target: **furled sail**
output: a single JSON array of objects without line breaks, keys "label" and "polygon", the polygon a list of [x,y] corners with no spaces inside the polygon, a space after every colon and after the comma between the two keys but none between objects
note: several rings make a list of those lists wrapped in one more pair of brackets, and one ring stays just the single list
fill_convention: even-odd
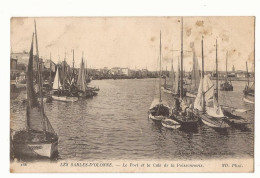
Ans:
[{"label": "furled sail", "polygon": [[200,111],[204,110],[203,109],[203,102],[202,104],[203,100],[202,102],[203,98],[202,97],[203,91],[202,87],[203,87],[202,83],[203,81],[201,77],[200,82],[197,95],[194,102],[194,108],[199,110]]},{"label": "furled sail", "polygon": [[33,37],[32,39],[30,53],[28,65],[27,72],[27,95],[28,107],[31,108],[35,107],[39,104],[38,103],[35,92],[33,82],[34,82],[33,77],[33,43],[34,35],[33,33]]},{"label": "furled sail", "polygon": [[33,38],[32,40],[29,59],[28,65],[27,76],[27,122],[27,129],[31,130],[40,131],[46,131],[54,133],[54,131],[47,117],[44,113],[43,106],[40,105],[38,101],[34,90],[33,83]]},{"label": "furled sail", "polygon": [[174,74],[173,61],[171,67],[170,79],[172,83],[172,91],[174,91],[174,88],[175,78]]},{"label": "furled sail", "polygon": [[[33,85],[34,80],[33,79],[33,42],[34,40],[32,39],[31,47],[30,52],[29,60],[28,64],[27,77],[27,117],[27,129],[32,130],[42,131],[44,128],[42,117],[40,109],[41,109],[37,99]],[[33,37],[34,39],[34,34]]]},{"label": "furled sail", "polygon": [[61,84],[59,78],[59,68],[57,65],[57,69],[54,81],[53,85],[53,89],[56,90],[58,90],[61,86]]},{"label": "furled sail", "polygon": [[200,82],[199,78],[200,80],[199,67],[198,60],[195,53],[195,50],[193,50],[193,64],[191,76],[191,91],[193,91],[194,92],[198,90],[199,84]]},{"label": "furled sail", "polygon": [[82,59],[79,71],[77,82],[78,89],[82,91],[86,91],[86,83],[85,72],[85,68],[83,60],[83,57]]},{"label": "furled sail", "polygon": [[197,96],[194,103],[194,108],[200,110],[198,111],[203,111],[203,94],[204,92],[205,100],[206,112],[209,116],[216,117],[224,117],[222,110],[215,97],[214,90],[214,85],[210,79],[208,75],[205,75],[203,81],[201,80],[199,85],[198,92]]},{"label": "furled sail", "polygon": [[180,74],[179,75],[180,71],[179,59],[178,61],[178,68],[176,72],[175,80],[174,81],[175,83],[173,92],[174,94],[178,94],[179,92],[179,76]]}]

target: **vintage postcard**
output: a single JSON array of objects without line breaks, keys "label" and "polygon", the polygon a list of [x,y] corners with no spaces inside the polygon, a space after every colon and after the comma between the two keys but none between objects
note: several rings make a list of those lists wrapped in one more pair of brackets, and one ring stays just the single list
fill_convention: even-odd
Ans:
[{"label": "vintage postcard", "polygon": [[205,16],[173,17],[17,17],[11,17],[10,95],[10,172],[163,172],[254,172],[254,128],[255,74],[254,70],[255,52],[255,17],[242,16],[222,17]]}]

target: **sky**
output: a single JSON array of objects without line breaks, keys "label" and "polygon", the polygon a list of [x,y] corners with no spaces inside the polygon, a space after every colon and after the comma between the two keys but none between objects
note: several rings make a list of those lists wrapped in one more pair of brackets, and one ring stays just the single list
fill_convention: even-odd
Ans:
[{"label": "sky", "polygon": [[[82,54],[87,61],[87,65],[92,68],[115,67],[127,67],[133,69],[138,69],[159,70],[159,58],[160,30],[162,36],[161,40],[162,44],[162,67],[170,69],[172,60],[175,71],[177,68],[178,58],[180,58],[181,40],[181,17],[64,17],[24,18],[20,17],[18,18],[11,18],[11,51],[16,52],[29,51],[33,32],[34,32],[34,19],[36,20],[39,51],[39,55],[44,59],[49,59],[51,52],[52,59],[55,63],[62,61],[66,56],[66,60],[71,66],[72,62],[72,48],[75,52],[75,64],[77,68],[80,63]],[[203,35],[204,41],[204,54],[205,70],[215,70],[216,42],[216,38],[218,41],[218,65],[220,71],[224,71],[226,66],[226,53],[228,61],[228,70],[232,70],[232,65],[237,70],[246,70],[245,63],[248,62],[249,70],[252,71],[254,58],[254,17],[232,17],[183,17],[183,33],[184,67],[185,71],[189,71],[192,65],[193,49],[201,65],[201,40]]]}]

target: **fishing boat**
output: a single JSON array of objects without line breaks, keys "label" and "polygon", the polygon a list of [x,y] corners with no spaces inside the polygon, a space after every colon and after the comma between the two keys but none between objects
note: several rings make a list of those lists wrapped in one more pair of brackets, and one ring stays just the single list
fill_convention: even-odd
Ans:
[{"label": "fishing boat", "polygon": [[173,65],[173,61],[172,59],[171,67],[171,71],[169,76],[170,82],[171,80],[171,85],[167,85],[167,76],[165,76],[165,82],[163,87],[162,88],[163,92],[169,94],[173,94],[174,80],[174,74]]},{"label": "fishing boat", "polygon": [[[149,109],[148,114],[148,118],[154,121],[160,121],[161,123],[161,120],[165,119],[169,116],[169,112],[170,108],[168,104],[164,101],[162,101],[161,94],[161,77],[159,77],[159,99],[157,98],[154,99]],[[161,43],[161,31],[160,33],[160,72],[159,76],[161,76]]]},{"label": "fishing boat", "polygon": [[220,84],[220,90],[223,91],[233,91],[233,86],[231,82],[231,80],[229,80],[228,76],[227,65],[228,51],[226,54],[226,77],[224,82]]},{"label": "fishing boat", "polygon": [[247,62],[246,62],[247,78],[247,84],[244,89],[243,91],[244,95],[243,99],[244,101],[244,102],[252,104],[254,104],[255,96],[255,84],[256,83],[252,82],[251,86],[249,80],[249,76]]},{"label": "fishing boat", "polygon": [[[44,110],[43,99],[38,103],[36,95],[33,85],[33,80],[34,82],[33,75],[33,44],[34,34],[33,34],[28,65],[27,72],[27,101],[26,120],[27,127],[23,130],[15,132],[11,139],[13,152],[16,158],[21,159],[27,159],[50,158],[55,158],[58,154],[58,136],[55,132],[51,124],[46,115]],[[41,84],[42,80],[41,71],[42,66],[38,64],[38,76],[37,74],[39,85],[38,83],[40,95],[42,95],[42,91]],[[36,28],[36,23],[35,26],[36,49],[37,57],[37,61],[39,60],[39,56],[38,47]]]},{"label": "fishing boat", "polygon": [[[178,85],[179,98],[174,98],[174,103],[173,108],[171,114],[171,118],[181,124],[181,126],[183,129],[190,130],[193,128],[197,127],[198,119],[198,118],[193,115],[193,109],[192,104],[191,104],[189,99],[185,97],[186,93],[184,89],[183,70],[183,18],[182,18],[181,37],[181,58],[180,77],[180,85]],[[179,67],[179,59],[178,61],[178,69]],[[177,76],[179,75],[178,73]]]},{"label": "fishing boat", "polygon": [[221,105],[223,112],[223,113],[226,117],[225,122],[226,122],[232,127],[237,128],[241,129],[240,128],[244,129],[247,125],[253,124],[253,123],[244,118],[239,114],[244,113],[246,113],[252,110],[246,109],[240,109],[233,107],[222,105]]},{"label": "fishing boat", "polygon": [[163,119],[161,122],[164,127],[171,129],[177,129],[181,127],[181,124],[178,122],[172,119],[166,118],[167,119]]},{"label": "fishing boat", "polygon": [[228,128],[229,126],[225,121],[226,118],[223,113],[221,107],[218,103],[215,96],[214,91],[214,85],[211,81],[209,77],[210,76],[204,76],[201,80],[200,85],[196,99],[195,98],[194,108],[198,110],[199,112],[197,113],[202,122],[206,125],[210,127],[217,128]]},{"label": "fishing boat", "polygon": [[154,121],[160,121],[167,118],[169,116],[169,112],[170,108],[168,104],[169,103],[167,103],[163,101],[158,98],[155,98],[152,103],[149,109],[148,114],[148,118]]},{"label": "fishing boat", "polygon": [[52,89],[53,89],[52,92],[52,96],[53,100],[65,102],[74,102],[78,100],[78,97],[74,96],[70,96],[70,92],[67,90],[63,89],[64,86],[61,85],[60,80],[59,68],[57,67],[56,73]]},{"label": "fishing boat", "polygon": [[246,94],[243,98],[244,102],[252,104],[254,104],[254,96],[251,96],[247,94],[247,96]]},{"label": "fishing boat", "polygon": [[[62,71],[60,75],[60,69],[58,65],[57,66],[56,72],[53,84],[52,91],[52,96],[53,100],[64,102],[74,102],[78,101],[78,97],[79,97],[78,93],[73,90],[72,89],[74,83],[74,79],[72,75],[71,78],[68,69],[67,71],[66,62],[66,51],[65,53],[65,57],[61,67]],[[73,74],[74,72],[74,50],[73,52]],[[62,84],[61,82],[62,80]]]},{"label": "fishing boat", "polygon": [[97,86],[88,86],[86,87],[95,92],[100,91],[100,88]]},{"label": "fishing boat", "polygon": [[81,62],[78,76],[77,80],[77,84],[75,85],[77,85],[78,93],[79,97],[84,98],[89,98],[97,95],[97,92],[93,91],[93,89],[87,86],[86,78],[85,65],[83,59],[83,55],[82,53],[82,58]]},{"label": "fishing boat", "polygon": [[[218,80],[216,80],[216,94],[214,90],[214,85],[210,79],[209,75],[204,76],[204,66],[203,45],[203,37],[202,39],[202,74],[199,87],[198,89],[198,93],[195,100],[194,105],[194,109],[197,109],[196,110],[195,114],[199,117],[204,124],[210,127],[218,129],[222,129],[230,127],[225,121],[226,117],[224,115],[222,111],[222,109],[218,103],[217,98],[218,100]],[[216,72],[217,70],[217,42],[216,40]]]},{"label": "fishing boat", "polygon": [[193,50],[193,65],[191,73],[191,82],[186,93],[186,95],[187,97],[196,98],[197,93],[199,85],[200,77],[199,67],[198,60],[196,56],[194,47],[192,48]]}]

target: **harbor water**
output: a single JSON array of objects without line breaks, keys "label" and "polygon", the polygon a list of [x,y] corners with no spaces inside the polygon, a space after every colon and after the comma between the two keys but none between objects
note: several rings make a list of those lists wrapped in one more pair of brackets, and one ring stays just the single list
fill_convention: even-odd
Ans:
[{"label": "harbor water", "polygon": [[[81,161],[86,160],[128,160],[126,159],[137,160],[163,159],[172,160],[193,160],[198,159],[202,160],[216,158],[222,159],[227,158],[253,158],[254,154],[254,105],[243,103],[243,91],[246,82],[238,81],[232,82],[235,91],[219,91],[219,103],[223,105],[252,110],[240,114],[251,123],[244,129],[229,128],[223,131],[215,130],[201,123],[198,125],[198,129],[192,130],[170,130],[148,119],[148,109],[155,96],[159,96],[158,92],[158,79],[126,79],[124,80],[94,80],[90,84],[99,86],[100,90],[97,96],[86,100],[80,100],[74,103],[53,101],[52,103],[45,103],[45,111],[55,131],[59,137],[58,149],[59,153],[59,159],[64,160],[68,159]],[[11,128],[16,131],[26,127],[26,105],[23,101],[26,97],[26,91],[22,91],[16,99],[11,101]],[[168,101],[171,105],[173,97],[170,94],[162,93],[162,99]]]}]

